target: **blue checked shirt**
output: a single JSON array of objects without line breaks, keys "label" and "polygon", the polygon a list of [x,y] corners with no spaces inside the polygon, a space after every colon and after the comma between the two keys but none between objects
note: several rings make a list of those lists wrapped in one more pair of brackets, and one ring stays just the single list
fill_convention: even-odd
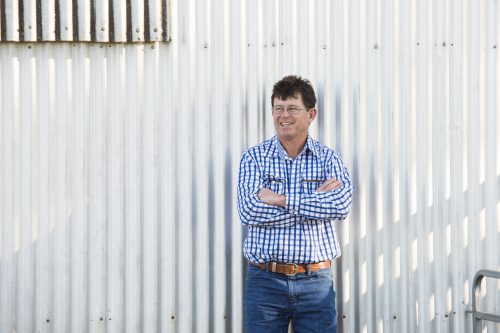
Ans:
[{"label": "blue checked shirt", "polygon": [[[347,170],[337,153],[309,137],[303,150],[294,160],[289,157],[276,136],[260,144],[251,148],[243,154],[240,164],[238,184],[238,210],[242,223],[248,227],[249,232],[244,244],[244,256],[252,262],[261,263],[272,261],[291,263],[313,263],[332,259],[340,255],[340,248],[333,221],[347,218],[352,200],[352,183]],[[258,198],[259,191],[265,187],[277,193],[286,195],[286,208],[266,204]],[[330,177],[342,181],[343,186],[339,189],[327,192],[316,192],[317,188]]]}]

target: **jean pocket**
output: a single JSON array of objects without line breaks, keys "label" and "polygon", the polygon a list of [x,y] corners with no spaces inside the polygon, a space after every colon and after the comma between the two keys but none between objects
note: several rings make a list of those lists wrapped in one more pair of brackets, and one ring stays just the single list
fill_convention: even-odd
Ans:
[{"label": "jean pocket", "polygon": [[263,270],[260,268],[252,264],[249,264],[247,268],[247,273],[246,278],[248,279],[252,279],[258,276]]},{"label": "jean pocket", "polygon": [[331,280],[333,280],[333,273],[331,268],[324,268],[326,269],[321,269],[313,273],[319,278],[325,278]]}]

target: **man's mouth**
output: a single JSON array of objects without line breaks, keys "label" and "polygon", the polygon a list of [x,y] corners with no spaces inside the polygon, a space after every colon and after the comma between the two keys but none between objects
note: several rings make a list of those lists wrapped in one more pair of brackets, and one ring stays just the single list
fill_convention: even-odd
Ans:
[{"label": "man's mouth", "polygon": [[280,122],[280,126],[285,127],[290,126],[293,124],[290,122]]}]

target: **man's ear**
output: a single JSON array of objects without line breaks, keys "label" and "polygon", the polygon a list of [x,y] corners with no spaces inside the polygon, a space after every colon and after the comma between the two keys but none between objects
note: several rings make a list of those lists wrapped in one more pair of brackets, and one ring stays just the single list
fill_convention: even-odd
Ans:
[{"label": "man's ear", "polygon": [[310,108],[308,114],[309,112],[309,124],[311,124],[315,118],[317,114],[317,110],[314,108]]}]

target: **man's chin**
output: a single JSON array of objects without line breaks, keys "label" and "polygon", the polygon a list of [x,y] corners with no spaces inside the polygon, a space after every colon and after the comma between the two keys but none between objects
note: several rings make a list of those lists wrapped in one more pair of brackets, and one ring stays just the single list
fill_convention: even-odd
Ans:
[{"label": "man's chin", "polygon": [[277,135],[280,140],[285,141],[291,140],[293,137],[292,135],[288,134],[278,133]]},{"label": "man's chin", "polygon": [[290,130],[286,130],[280,129],[277,133],[278,137],[285,139],[289,139],[293,137],[293,132]]}]

